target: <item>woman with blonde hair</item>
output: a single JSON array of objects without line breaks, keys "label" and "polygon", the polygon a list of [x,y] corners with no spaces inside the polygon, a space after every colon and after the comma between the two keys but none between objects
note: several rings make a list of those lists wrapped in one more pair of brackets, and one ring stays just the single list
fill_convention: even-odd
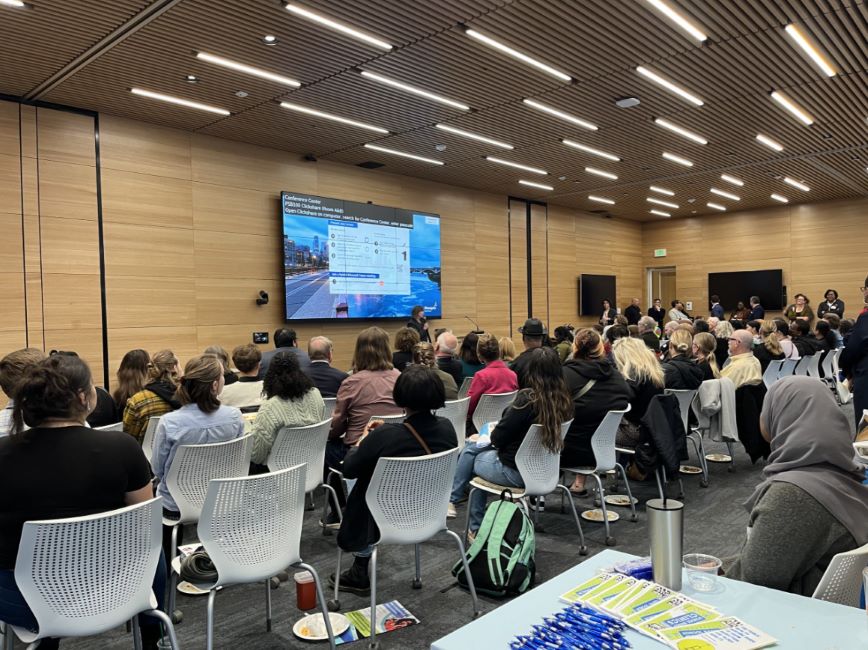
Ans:
[{"label": "woman with blonde hair", "polygon": [[501,337],[498,341],[501,360],[508,364],[512,362],[516,358],[517,354],[515,345],[511,338],[507,337]]},{"label": "woman with blonde hair", "polygon": [[760,361],[761,367],[763,374],[772,360],[781,360],[785,358],[784,350],[777,335],[777,326],[774,320],[763,320],[760,325],[759,330],[759,336],[761,340],[761,344],[754,346],[753,351],[754,356]]},{"label": "woman with blonde hair", "polygon": [[432,344],[427,342],[419,342],[413,348],[413,364],[425,366],[431,368],[440,379],[443,384],[445,393],[445,400],[456,400],[458,388],[454,378],[448,373],[437,367],[436,359],[436,355]]},{"label": "woman with blonde hair", "polygon": [[641,339],[629,338],[622,338],[615,341],[612,350],[616,366],[632,391],[630,402],[630,411],[625,415],[619,428],[616,440],[618,445],[634,448],[640,443],[640,423],[652,398],[663,392],[665,383],[664,373],[655,353],[647,347]]},{"label": "woman with blonde hair", "polygon": [[178,379],[178,360],[172,351],[165,349],[154,354],[148,366],[148,379],[143,389],[128,398],[123,415],[123,425],[124,431],[133,436],[141,443],[143,439],[149,418],[161,416],[182,406],[175,398]]},{"label": "woman with blonde hair", "polygon": [[231,360],[228,351],[220,345],[215,344],[207,347],[202,354],[209,354],[217,357],[224,369],[224,379],[225,385],[230,385],[238,382],[238,375],[231,370]]},{"label": "woman with blonde hair", "polygon": [[703,380],[703,372],[692,357],[693,336],[689,332],[683,329],[677,329],[670,337],[668,351],[668,359],[663,364],[666,388],[681,390],[692,390],[697,389]]},{"label": "woman with blonde hair", "polygon": [[717,342],[714,336],[707,332],[703,332],[694,336],[692,349],[693,355],[703,372],[703,381],[708,380],[720,378],[720,373],[715,354]]}]

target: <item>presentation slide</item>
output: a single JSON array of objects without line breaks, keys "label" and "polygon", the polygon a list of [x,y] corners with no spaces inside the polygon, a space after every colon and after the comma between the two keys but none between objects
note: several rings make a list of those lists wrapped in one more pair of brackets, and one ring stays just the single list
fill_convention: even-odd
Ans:
[{"label": "presentation slide", "polygon": [[286,320],[349,318],[409,318],[413,306],[422,304],[428,317],[441,317],[440,219],[438,215],[301,194],[282,192],[282,206],[286,307]]}]

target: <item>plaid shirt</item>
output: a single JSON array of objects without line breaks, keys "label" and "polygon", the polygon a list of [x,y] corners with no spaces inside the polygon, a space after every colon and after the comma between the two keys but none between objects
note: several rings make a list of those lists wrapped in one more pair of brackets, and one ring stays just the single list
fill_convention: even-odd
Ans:
[{"label": "plaid shirt", "polygon": [[123,430],[133,436],[141,444],[150,418],[160,416],[173,410],[172,406],[162,398],[152,391],[146,389],[132,395],[128,400],[123,415]]}]

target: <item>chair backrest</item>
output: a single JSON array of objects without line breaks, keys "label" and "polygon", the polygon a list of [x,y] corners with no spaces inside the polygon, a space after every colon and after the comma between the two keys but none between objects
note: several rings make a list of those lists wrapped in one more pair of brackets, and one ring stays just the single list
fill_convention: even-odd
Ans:
[{"label": "chair backrest", "polygon": [[823,376],[827,379],[834,379],[837,374],[835,370],[837,359],[840,353],[841,349],[835,349],[829,351],[825,356],[822,363]]},{"label": "chair backrest", "polygon": [[323,419],[331,420],[336,404],[336,397],[328,397],[323,399],[324,404],[323,413]]},{"label": "chair backrest", "polygon": [[143,452],[150,464],[154,451],[155,433],[161,417],[159,416],[149,418],[143,438],[142,445]]},{"label": "chair backrest", "polygon": [[312,470],[307,473],[305,492],[309,492],[322,485],[322,472],[318,472],[313,468],[323,468],[325,460],[325,453],[330,427],[332,420],[328,419],[319,423],[302,427],[283,427],[278,432],[266,462],[270,472],[274,472],[305,463]]},{"label": "chair backrest", "polygon": [[384,424],[393,424],[391,423],[399,424],[403,423],[407,416],[403,413],[399,415],[374,415],[370,417],[369,422],[373,420],[382,420]]},{"label": "chair backrest", "polygon": [[[540,435],[542,428],[540,424],[535,424],[530,427],[516,453],[515,462],[524,483],[525,493],[529,496],[541,496],[549,493],[554,490],[560,477],[560,454],[552,452],[543,445]],[[561,424],[561,441],[565,437],[573,420]]]},{"label": "chair backrest", "polygon": [[[807,375],[810,377],[819,379],[821,378],[820,369],[820,365],[823,355],[820,351],[809,357],[807,369]],[[830,354],[831,352],[827,353]]]},{"label": "chair backrest", "polygon": [[863,581],[862,576],[863,569],[868,565],[868,543],[864,546],[847,552],[837,554],[833,557],[813,595],[813,598],[855,607],[859,607],[860,595]]},{"label": "chair backrest", "polygon": [[365,496],[368,507],[380,533],[380,543],[414,544],[425,541],[446,528],[446,515],[456,467],[458,452],[457,448],[430,455],[404,458],[381,457],[378,461]]},{"label": "chair backrest", "polygon": [[435,411],[435,415],[450,419],[456,432],[459,450],[463,449],[465,444],[466,432],[466,422],[470,398],[467,397],[459,399],[446,401],[443,407]]},{"label": "chair backrest", "polygon": [[778,378],[781,378],[793,375],[795,369],[799,362],[799,359],[786,358],[781,366]]},{"label": "chair backrest", "polygon": [[232,440],[216,443],[193,445],[182,445],[178,447],[166,476],[166,485],[179,510],[181,523],[190,523],[198,521],[210,481],[216,479],[241,477],[248,475],[252,441],[251,435]]},{"label": "chair backrest", "polygon": [[[218,574],[218,585],[250,583],[267,579],[300,560],[300,546],[307,467],[302,464],[265,474],[247,477],[216,479],[210,482],[198,526],[199,538],[214,564]],[[321,476],[321,465],[310,468],[310,472]]]},{"label": "chair backrest", "polygon": [[470,385],[472,382],[472,377],[465,377],[462,382],[458,390],[457,397],[458,399],[462,399],[468,395]]},{"label": "chair backrest", "polygon": [[98,427],[95,427],[96,430],[117,431],[123,431],[123,421],[111,424]]},{"label": "chair backrest", "polygon": [[694,389],[668,389],[668,388],[664,390],[664,395],[674,395],[678,400],[680,412],[685,432],[689,434],[689,428],[688,424],[690,407],[698,391]]},{"label": "chair backrest", "polygon": [[763,381],[767,388],[770,388],[773,383],[779,379],[781,369],[784,363],[784,360],[771,360],[768,365],[763,375]]},{"label": "chair backrest", "polygon": [[18,586],[38,622],[40,638],[83,636],[98,634],[123,624],[137,614],[156,607],[152,586],[162,543],[162,498],[156,498],[143,503],[104,513],[66,519],[26,522],[23,527],[14,574]]},{"label": "chair backrest", "polygon": [[616,453],[615,448],[616,436],[624,414],[628,412],[630,408],[629,403],[627,408],[623,410],[609,411],[600,423],[591,438],[591,445],[596,461],[596,470],[601,473],[615,468],[616,462]]},{"label": "chair backrest", "polygon": [[808,372],[808,367],[812,360],[813,355],[806,355],[801,358],[796,366],[793,375],[807,376]]},{"label": "chair backrest", "polygon": [[482,395],[479,400],[472,416],[472,421],[478,432],[486,422],[499,421],[504,410],[514,401],[517,391],[507,392],[508,393],[494,394],[487,393]]}]

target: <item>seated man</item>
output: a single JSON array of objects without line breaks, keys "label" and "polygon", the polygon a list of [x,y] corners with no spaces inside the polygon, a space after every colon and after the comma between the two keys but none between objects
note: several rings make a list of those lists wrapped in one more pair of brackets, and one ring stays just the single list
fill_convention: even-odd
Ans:
[{"label": "seated man", "polygon": [[440,334],[437,338],[435,345],[435,352],[437,367],[441,370],[450,374],[455,380],[456,384],[460,389],[463,379],[463,370],[461,362],[455,356],[458,349],[458,340],[452,332],[447,331]]},{"label": "seated man", "polygon": [[638,323],[639,335],[647,347],[656,353],[660,351],[660,341],[655,332],[657,326],[657,322],[653,317],[647,316],[643,316]]},{"label": "seated man", "polygon": [[676,299],[671,302],[671,308],[668,313],[669,320],[679,322],[681,321],[690,322],[691,318],[686,314],[684,304],[679,300]]},{"label": "seated man", "polygon": [[310,377],[323,398],[335,398],[338,390],[348,374],[332,366],[333,344],[331,340],[324,336],[317,336],[310,339],[308,346],[308,352],[310,359],[310,368],[307,373]]},{"label": "seated man", "polygon": [[18,384],[26,373],[28,369],[37,365],[45,358],[45,354],[37,348],[25,348],[9,353],[0,360],[0,388],[9,398],[7,405],[0,413],[0,437],[8,435],[12,427],[12,414],[14,407],[13,394]]},{"label": "seated man", "polygon": [[221,404],[228,406],[243,407],[258,406],[262,403],[263,381],[258,378],[262,355],[257,346],[252,343],[235,347],[232,353],[232,362],[238,372],[238,381],[225,386],[219,397]]},{"label": "seated man", "polygon": [[730,363],[721,370],[721,376],[730,379],[737,389],[743,385],[762,383],[762,372],[760,362],[753,353],[753,337],[748,330],[737,330],[729,337],[728,342]]},{"label": "seated man", "polygon": [[260,380],[264,378],[271,360],[280,352],[288,352],[296,356],[303,372],[307,373],[310,366],[310,360],[306,352],[298,347],[297,342],[297,335],[294,329],[282,328],[275,330],[273,337],[273,341],[275,349],[266,351],[262,356],[259,376]]}]

